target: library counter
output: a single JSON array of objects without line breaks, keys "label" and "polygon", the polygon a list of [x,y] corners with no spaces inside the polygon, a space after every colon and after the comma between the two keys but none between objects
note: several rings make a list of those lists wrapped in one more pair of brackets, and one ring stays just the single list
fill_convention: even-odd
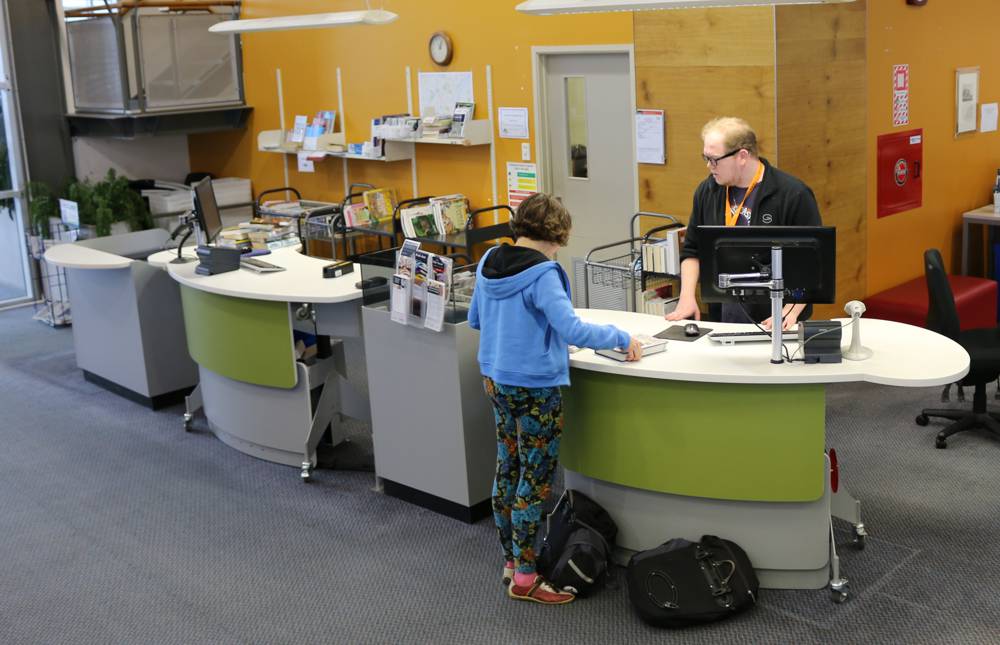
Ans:
[{"label": "library counter", "polygon": [[[875,351],[872,359],[831,364],[770,363],[770,343],[751,343],[723,346],[703,337],[692,342],[669,341],[665,352],[626,364],[582,350],[570,355],[572,387],[565,389],[566,422],[561,451],[567,486],[583,491],[607,508],[619,525],[618,545],[628,551],[648,549],[676,536],[695,540],[705,533],[733,539],[747,551],[765,588],[821,588],[829,581],[837,594],[846,594],[832,538],[831,514],[852,522],[858,542],[865,538],[859,503],[842,486],[832,489],[825,433],[825,384],[860,381],[903,387],[936,386],[958,381],[969,369],[969,356],[958,344],[928,330],[889,321],[860,320],[863,344]],[[605,310],[578,310],[587,322],[614,324],[631,333],[653,335],[674,324],[657,316]],[[746,330],[749,326],[705,322],[698,325],[717,331]],[[845,326],[842,344],[848,346],[853,330]],[[785,343],[793,356],[799,343]]]},{"label": "library counter", "polygon": [[187,355],[178,285],[162,271],[142,259],[153,250],[162,248],[170,234],[160,228],[119,235],[103,237],[52,246],[45,253],[45,261],[66,271],[71,300],[72,328],[77,363],[86,379],[129,399],[156,409],[176,403],[196,385],[198,369]]},{"label": "library counter", "polygon": [[[150,264],[164,266],[180,287],[189,352],[199,367],[200,384],[189,399],[185,423],[188,428],[194,412],[202,406],[210,427],[223,442],[247,454],[283,464],[302,467],[302,478],[308,480],[316,463],[316,445],[329,426],[335,443],[343,438],[335,420],[338,413],[368,421],[370,414],[363,371],[364,357],[360,317],[361,291],[354,286],[361,276],[357,270],[338,278],[322,278],[322,268],[330,261],[301,255],[296,248],[283,248],[259,259],[285,268],[284,272],[258,273],[244,269],[208,276],[196,274],[197,261],[173,265],[169,251],[150,256]],[[296,360],[293,330],[331,338],[331,355],[307,364]],[[317,401],[311,401],[312,392],[323,386]]]}]

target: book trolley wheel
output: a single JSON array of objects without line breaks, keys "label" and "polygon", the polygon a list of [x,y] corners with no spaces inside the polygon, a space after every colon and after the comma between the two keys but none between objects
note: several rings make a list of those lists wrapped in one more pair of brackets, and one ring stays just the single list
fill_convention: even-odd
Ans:
[{"label": "book trolley wheel", "polygon": [[183,428],[185,432],[191,432],[192,428],[193,419],[194,415],[189,413],[183,413]]},{"label": "book trolley wheel", "polygon": [[312,478],[312,472],[313,468],[312,464],[308,461],[303,461],[300,476],[302,483],[310,483]]}]

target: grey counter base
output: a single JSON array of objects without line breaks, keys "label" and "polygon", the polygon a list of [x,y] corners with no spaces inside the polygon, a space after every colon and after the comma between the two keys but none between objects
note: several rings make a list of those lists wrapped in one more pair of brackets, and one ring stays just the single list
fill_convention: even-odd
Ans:
[{"label": "grey counter base", "polygon": [[484,500],[472,506],[465,506],[407,486],[383,478],[380,479],[383,493],[390,496],[419,506],[454,519],[470,524],[492,515],[492,503],[490,499]]},{"label": "grey counter base", "polygon": [[134,402],[149,408],[154,411],[183,402],[185,398],[195,388],[192,386],[186,387],[170,392],[159,394],[155,396],[146,396],[86,370],[82,370],[85,380]]},{"label": "grey counter base", "polygon": [[703,535],[715,535],[734,541],[746,551],[753,563],[762,587],[780,589],[821,589],[830,582],[831,553],[829,547],[830,513],[830,491],[828,485],[821,499],[805,503],[749,502],[680,496],[618,485],[565,470],[565,486],[583,493],[608,509],[619,528],[615,560],[624,565],[633,552],[650,549],[676,537],[696,541]]}]

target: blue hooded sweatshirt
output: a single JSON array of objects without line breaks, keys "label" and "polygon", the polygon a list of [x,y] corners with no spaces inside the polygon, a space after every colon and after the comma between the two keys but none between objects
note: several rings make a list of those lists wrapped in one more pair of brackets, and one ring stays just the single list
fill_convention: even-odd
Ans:
[{"label": "blue hooded sweatshirt", "polygon": [[569,365],[568,344],[596,349],[628,346],[630,335],[611,325],[586,324],[576,315],[569,297],[569,279],[558,262],[541,258],[515,273],[493,278],[482,275],[490,257],[496,253],[509,256],[528,248],[505,246],[491,248],[478,264],[477,279],[469,313],[469,323],[472,328],[480,330],[478,357],[482,374],[501,384],[534,388],[569,385]]}]

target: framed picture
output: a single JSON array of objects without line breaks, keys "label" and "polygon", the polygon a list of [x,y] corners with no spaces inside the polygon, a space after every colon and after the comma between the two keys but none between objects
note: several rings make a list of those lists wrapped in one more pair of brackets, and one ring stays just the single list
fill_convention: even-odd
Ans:
[{"label": "framed picture", "polygon": [[978,97],[979,81],[979,67],[968,67],[956,69],[956,135],[968,132],[974,132],[977,128]]}]

